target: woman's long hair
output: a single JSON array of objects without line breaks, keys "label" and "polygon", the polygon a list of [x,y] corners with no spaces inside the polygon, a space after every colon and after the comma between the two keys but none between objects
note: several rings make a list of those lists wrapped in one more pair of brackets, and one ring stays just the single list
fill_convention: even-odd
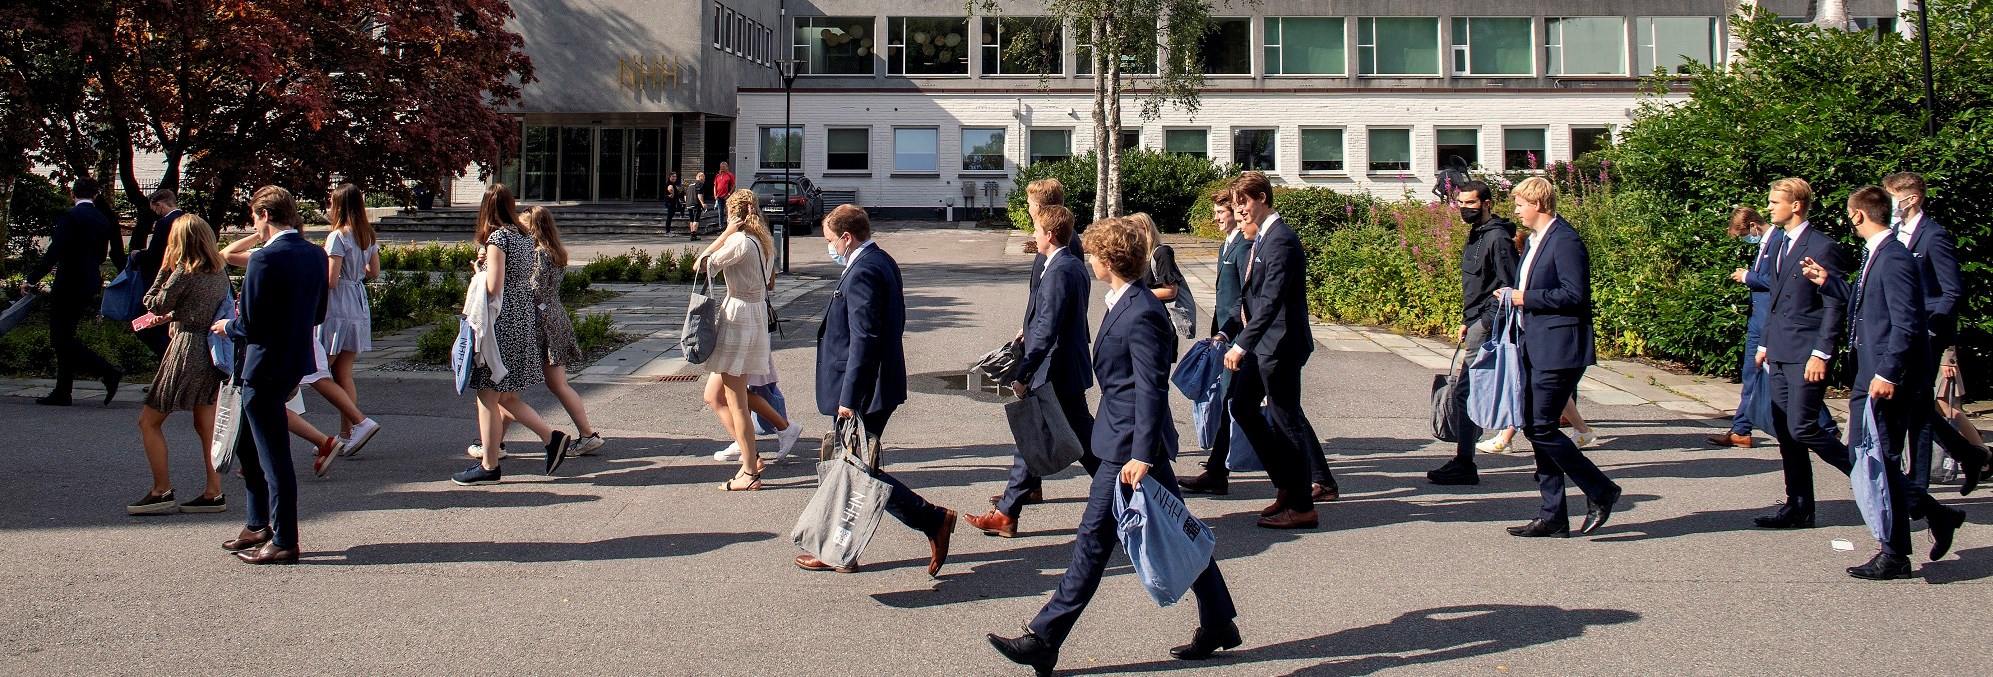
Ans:
[{"label": "woman's long hair", "polygon": [[334,232],[345,231],[363,251],[373,246],[376,240],[376,233],[367,215],[363,193],[359,187],[349,182],[336,187],[329,196],[327,212],[330,223],[330,229]]},{"label": "woman's long hair", "polygon": [[521,214],[518,221],[520,226],[535,242],[538,249],[546,253],[555,266],[563,268],[568,264],[568,253],[561,241],[559,232],[550,211],[543,207],[533,206]]},{"label": "woman's long hair", "polygon": [[[742,222],[744,231],[759,242],[764,263],[772,264],[773,252],[773,242],[771,233],[761,214],[758,197],[751,189],[741,188],[730,193],[726,201],[726,216],[730,219]],[[773,275],[769,274],[769,284],[772,285]]]},{"label": "woman's long hair", "polygon": [[474,244],[479,247],[487,246],[491,232],[503,227],[518,225],[516,201],[510,189],[503,184],[494,184],[486,189],[479,211],[474,233]]},{"label": "woman's long hair", "polygon": [[191,273],[220,273],[225,269],[226,263],[218,247],[214,229],[200,217],[190,214],[183,214],[172,222],[163,254],[162,268]]}]

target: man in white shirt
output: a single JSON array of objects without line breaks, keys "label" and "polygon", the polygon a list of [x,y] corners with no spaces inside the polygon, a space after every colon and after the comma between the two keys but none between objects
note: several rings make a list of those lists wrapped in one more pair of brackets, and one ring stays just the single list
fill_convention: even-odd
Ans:
[{"label": "man in white shirt", "polygon": [[1845,251],[1830,237],[1811,227],[1807,215],[1814,199],[1810,185],[1800,178],[1786,178],[1773,183],[1768,193],[1769,221],[1784,228],[1788,240],[1774,265],[1770,288],[1771,299],[1763,339],[1752,367],[1769,366],[1772,420],[1766,427],[1778,438],[1787,500],[1773,514],[1755,518],[1756,525],[1767,528],[1811,528],[1815,525],[1811,452],[1845,474],[1850,468],[1847,446],[1819,424],[1828,382],[1828,366],[1847,331],[1846,301],[1824,294],[1802,276],[1802,261],[1811,258],[1835,276],[1850,268]]}]

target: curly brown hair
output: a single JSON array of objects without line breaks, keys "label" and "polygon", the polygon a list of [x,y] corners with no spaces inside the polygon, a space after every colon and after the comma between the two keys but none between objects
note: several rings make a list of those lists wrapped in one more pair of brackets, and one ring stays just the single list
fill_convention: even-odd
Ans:
[{"label": "curly brown hair", "polygon": [[1148,228],[1125,217],[1112,217],[1092,223],[1082,236],[1082,245],[1086,252],[1102,262],[1120,279],[1131,282],[1141,279],[1147,272],[1153,243]]}]

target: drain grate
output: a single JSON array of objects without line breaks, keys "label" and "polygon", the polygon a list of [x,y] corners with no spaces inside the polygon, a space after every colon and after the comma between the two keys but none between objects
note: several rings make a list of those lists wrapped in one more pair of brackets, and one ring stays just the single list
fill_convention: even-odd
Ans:
[{"label": "drain grate", "polygon": [[699,380],[699,375],[673,375],[663,376],[656,378],[660,382],[691,382]]}]

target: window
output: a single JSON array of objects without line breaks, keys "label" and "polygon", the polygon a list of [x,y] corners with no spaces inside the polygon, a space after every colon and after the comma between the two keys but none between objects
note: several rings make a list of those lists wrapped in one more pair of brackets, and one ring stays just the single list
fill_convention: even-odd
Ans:
[{"label": "window", "polygon": [[1515,76],[1534,75],[1532,19],[1524,18],[1479,18],[1457,17],[1452,20],[1452,41],[1453,73],[1457,76]]},{"label": "window", "polygon": [[1202,43],[1203,73],[1211,74],[1249,75],[1252,71],[1251,55],[1252,47],[1250,18],[1212,18],[1210,31],[1204,35]]},{"label": "window", "polygon": [[1443,170],[1456,164],[1470,168],[1479,164],[1479,129],[1465,128],[1463,129],[1437,129],[1435,161],[1437,170]]},{"label": "window", "polygon": [[1139,128],[1127,129],[1125,128],[1119,132],[1119,149],[1124,151],[1132,149],[1136,149],[1140,147],[1141,132]]},{"label": "window", "polygon": [[1208,158],[1208,131],[1201,129],[1170,129],[1164,131],[1164,148],[1166,152],[1190,155],[1201,158]]},{"label": "window", "polygon": [[1034,164],[1045,161],[1056,161],[1068,158],[1072,155],[1071,145],[1072,129],[1034,129],[1029,131],[1029,163]]},{"label": "window", "polygon": [[[1138,35],[1132,44],[1126,46],[1121,56],[1121,73],[1126,74],[1157,74],[1157,58],[1158,46],[1152,37],[1145,35]],[[1086,31],[1080,29],[1075,36],[1075,72],[1079,75],[1092,75],[1092,46]]]},{"label": "window", "polygon": [[1344,157],[1344,129],[1302,129],[1300,133],[1301,137],[1301,168],[1303,172],[1339,172],[1345,170]]},{"label": "window", "polygon": [[1552,18],[1546,20],[1546,57],[1549,75],[1626,75],[1625,20],[1617,17],[1583,17],[1579,18]]},{"label": "window", "polygon": [[1571,136],[1572,155],[1574,159],[1609,146],[1611,142],[1611,129],[1606,127],[1574,127],[1570,130]]},{"label": "window", "polygon": [[888,73],[896,75],[968,75],[968,22],[967,18],[888,17]]},{"label": "window", "polygon": [[793,58],[798,61],[797,73],[813,75],[873,75],[875,71],[873,55],[875,43],[871,34],[873,17],[798,17],[795,21],[795,35],[793,45]]},{"label": "window", "polygon": [[1683,73],[1690,62],[1712,65],[1717,64],[1717,24],[1715,18],[1699,17],[1643,17],[1636,19],[1636,36],[1639,44],[1635,52],[1637,74],[1648,75],[1658,68],[1670,73]]},{"label": "window", "polygon": [[1005,170],[1005,130],[1001,128],[964,128],[961,132],[962,164],[960,168],[964,171],[993,171],[1000,172]]},{"label": "window", "polygon": [[727,8],[719,3],[714,3],[713,10],[711,32],[712,46],[716,49],[723,49],[723,37],[725,33]]},{"label": "window", "polygon": [[1363,75],[1411,75],[1440,76],[1439,24],[1437,18],[1392,17],[1388,18],[1358,18],[1359,73]]},{"label": "window", "polygon": [[1264,20],[1266,73],[1270,75],[1346,75],[1346,47],[1345,20],[1341,18],[1303,17],[1269,17]]},{"label": "window", "polygon": [[1871,33],[1879,40],[1898,32],[1898,19],[1894,17],[1855,17],[1850,20],[1855,30],[1867,31]]},{"label": "window", "polygon": [[869,128],[834,128],[826,130],[826,156],[825,169],[831,171],[869,171]]},{"label": "window", "polygon": [[983,17],[981,35],[982,43],[981,72],[986,75],[1059,74],[1063,72],[1063,33],[1058,20],[1047,17]]},{"label": "window", "polygon": [[1504,130],[1504,169],[1510,171],[1543,169],[1547,164],[1547,131],[1542,128],[1510,128]]},{"label": "window", "polygon": [[721,45],[723,50],[731,53],[735,50],[738,16],[732,8],[724,8],[725,17],[722,27]]},{"label": "window", "polygon": [[1409,170],[1412,165],[1412,156],[1411,133],[1409,129],[1398,128],[1394,129],[1368,129],[1369,161],[1368,167],[1371,172]]},{"label": "window", "polygon": [[760,128],[759,147],[759,162],[761,167],[767,169],[800,169],[803,135],[802,127],[765,126]]},{"label": "window", "polygon": [[933,128],[895,128],[894,133],[894,171],[903,172],[925,172],[929,173],[938,171],[938,131]]},{"label": "window", "polygon": [[1276,129],[1234,129],[1233,134],[1233,162],[1239,165],[1244,170],[1274,171],[1276,166]]}]

